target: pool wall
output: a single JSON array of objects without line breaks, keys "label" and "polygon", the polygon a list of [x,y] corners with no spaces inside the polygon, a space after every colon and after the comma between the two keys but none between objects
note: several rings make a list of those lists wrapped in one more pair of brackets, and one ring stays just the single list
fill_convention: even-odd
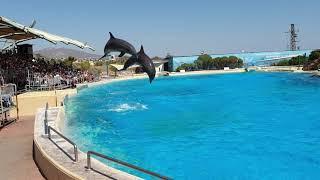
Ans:
[{"label": "pool wall", "polygon": [[[73,151],[73,147],[66,140],[55,134],[52,134],[51,141],[48,136],[44,134],[44,126],[45,108],[39,108],[36,114],[34,129],[33,154],[34,159],[40,171],[45,178],[49,180],[88,179],[96,179],[98,180],[114,178],[117,179],[141,179],[122,171],[118,170],[106,165],[95,159],[91,157],[91,164],[96,169],[90,171],[86,170],[87,156],[84,152],[78,150],[78,159],[77,163],[72,160],[64,153],[63,153],[62,149],[66,152],[72,156],[74,156]],[[64,107],[54,107],[48,109],[48,125],[54,128],[61,133],[60,129],[63,122],[65,118],[64,115]]]}]

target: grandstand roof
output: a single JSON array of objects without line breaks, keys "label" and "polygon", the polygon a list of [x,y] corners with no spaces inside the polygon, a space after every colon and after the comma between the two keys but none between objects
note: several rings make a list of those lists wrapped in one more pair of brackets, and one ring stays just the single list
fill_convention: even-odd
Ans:
[{"label": "grandstand roof", "polygon": [[14,21],[4,17],[0,16],[0,39],[6,39],[13,40],[17,43],[33,39],[41,38],[53,43],[56,44],[59,42],[61,42],[68,45],[71,44],[83,49],[88,48],[94,51],[94,48],[93,48],[85,43],[83,43],[79,41],[64,37],[48,33],[48,32],[43,31],[36,29],[32,27],[34,25],[31,25],[31,27],[20,24]]}]

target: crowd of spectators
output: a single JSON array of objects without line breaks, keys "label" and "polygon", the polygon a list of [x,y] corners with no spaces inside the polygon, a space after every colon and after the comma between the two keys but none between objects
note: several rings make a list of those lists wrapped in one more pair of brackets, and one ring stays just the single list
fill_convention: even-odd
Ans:
[{"label": "crowd of spectators", "polygon": [[3,52],[0,52],[0,83],[15,83],[18,87],[18,89],[23,89],[27,87],[32,88],[29,86],[48,86],[52,87],[56,86],[71,87],[75,87],[75,84],[80,83],[85,81],[89,82],[95,80],[95,77],[87,71],[82,70],[74,68],[71,64],[66,63],[62,60],[49,60],[41,57],[35,58],[31,55],[27,54],[19,54],[13,51],[7,51]]}]

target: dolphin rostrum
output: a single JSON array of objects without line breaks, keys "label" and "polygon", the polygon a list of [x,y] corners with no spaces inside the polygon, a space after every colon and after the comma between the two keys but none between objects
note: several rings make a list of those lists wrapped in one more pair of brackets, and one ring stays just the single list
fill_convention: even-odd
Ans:
[{"label": "dolphin rostrum", "polygon": [[141,48],[139,52],[137,53],[137,57],[133,56],[132,56],[126,61],[122,70],[126,70],[129,67],[137,63],[138,64],[142,66],[143,71],[147,73],[148,74],[150,83],[151,83],[155,76],[156,72],[155,67],[152,60],[151,60],[149,56],[145,54],[143,47],[142,45]]},{"label": "dolphin rostrum", "polygon": [[100,59],[104,58],[105,57],[111,52],[121,52],[119,56],[120,57],[121,57],[127,53],[132,55],[133,56],[137,56],[136,53],[136,51],[133,45],[126,41],[121,39],[115,38],[111,32],[109,32],[110,36],[110,38],[106,44],[104,50],[104,54]]}]

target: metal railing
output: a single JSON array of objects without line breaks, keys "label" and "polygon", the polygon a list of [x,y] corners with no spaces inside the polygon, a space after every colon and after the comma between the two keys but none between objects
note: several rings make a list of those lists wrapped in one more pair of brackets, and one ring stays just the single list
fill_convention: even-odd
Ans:
[{"label": "metal railing", "polygon": [[[75,162],[79,161],[78,160],[78,149],[76,144],[68,138],[66,137],[58,131],[53,128],[50,126],[48,126],[48,138],[61,150],[71,159]],[[51,135],[52,137],[51,133],[51,129],[53,131],[68,142],[72,145],[73,145],[74,157],[73,159],[66,151],[65,151],[52,140]]]},{"label": "metal railing", "polygon": [[[10,84],[5,84],[0,86],[0,112],[1,116],[0,121],[0,127],[2,127],[18,120],[19,120],[19,108],[17,92],[17,88],[16,84],[8,83]],[[9,120],[10,115],[10,111],[14,109],[15,108],[16,110],[16,118],[10,118]],[[6,96],[10,98],[6,100],[9,101],[9,105],[8,103],[6,107],[3,102],[4,101],[6,101],[2,98]],[[15,105],[13,102],[13,97],[15,97]]]},{"label": "metal railing", "polygon": [[91,164],[91,155],[95,155],[97,156],[105,159],[122,165],[133,169],[144,173],[158,178],[161,179],[168,180],[173,178],[170,178],[151,171],[144,169],[134,165],[128,163],[111,157],[105,155],[92,151],[88,151],[87,154],[87,169],[90,170],[92,169]]},{"label": "metal railing", "polygon": [[[78,161],[78,149],[76,144],[68,138],[52,127],[48,125],[48,104],[47,102],[45,110],[44,127],[45,134],[48,135],[48,139],[52,141],[55,145],[73,161],[76,162]],[[92,151],[88,151],[87,154],[87,165],[86,169],[90,170],[94,169],[91,166],[91,155],[94,155],[119,164],[130,168],[144,173],[157,178],[167,180],[171,180],[172,178],[167,177],[151,171],[142,168],[128,163],[111,157]],[[73,146],[74,158],[55,142],[53,140],[51,131],[55,132],[58,135],[68,142]]]},{"label": "metal railing", "polygon": [[46,136],[48,133],[48,101],[46,104],[45,110],[44,125],[44,132]]}]

